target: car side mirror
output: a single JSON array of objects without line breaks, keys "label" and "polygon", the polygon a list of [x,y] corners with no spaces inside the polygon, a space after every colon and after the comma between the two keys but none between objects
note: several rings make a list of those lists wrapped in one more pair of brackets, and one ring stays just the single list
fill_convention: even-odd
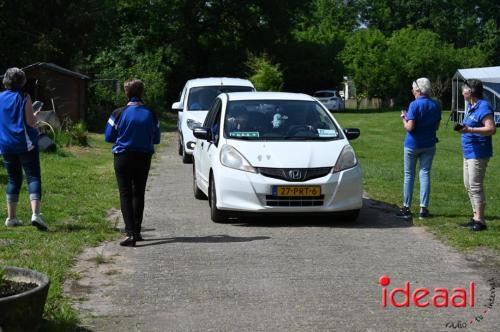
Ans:
[{"label": "car side mirror", "polygon": [[343,131],[345,135],[348,140],[353,140],[359,137],[360,135],[360,130],[357,128],[345,128]]},{"label": "car side mirror", "polygon": [[197,138],[203,140],[207,140],[207,141],[211,139],[211,133],[209,128],[203,127],[196,127],[191,131],[193,131],[193,135]]},{"label": "car side mirror", "polygon": [[176,102],[172,104],[171,111],[174,112],[181,112],[183,111],[183,107],[182,103],[178,102]]}]

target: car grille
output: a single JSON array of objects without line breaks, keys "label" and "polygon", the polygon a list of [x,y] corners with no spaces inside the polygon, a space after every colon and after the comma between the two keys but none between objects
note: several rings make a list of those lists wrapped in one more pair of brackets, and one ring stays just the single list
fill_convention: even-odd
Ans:
[{"label": "car grille", "polygon": [[264,176],[283,180],[293,182],[301,182],[325,176],[331,172],[332,167],[323,167],[321,168],[309,168],[293,169],[271,168],[258,168],[259,173]]},{"label": "car grille", "polygon": [[324,195],[317,196],[313,197],[305,196],[289,196],[291,197],[278,196],[266,195],[266,206],[293,207],[319,206],[322,206],[324,202]]}]

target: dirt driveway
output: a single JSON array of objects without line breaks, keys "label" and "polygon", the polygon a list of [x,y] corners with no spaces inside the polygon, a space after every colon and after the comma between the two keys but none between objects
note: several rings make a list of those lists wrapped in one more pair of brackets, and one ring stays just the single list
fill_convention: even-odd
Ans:
[{"label": "dirt driveway", "polygon": [[[488,309],[495,291],[491,284],[489,270],[476,267],[462,254],[441,243],[424,229],[394,218],[394,209],[366,199],[359,221],[354,224],[331,220],[276,218],[259,220],[235,221],[229,224],[215,224],[210,221],[207,201],[194,200],[191,187],[192,171],[190,165],[182,165],[173,141],[162,153],[152,172],[148,185],[144,235],[146,239],[135,248],[121,248],[115,243],[106,243],[83,253],[76,268],[83,277],[68,286],[69,293],[76,298],[75,305],[81,310],[85,329],[93,331],[380,331],[500,331],[500,306],[496,303]],[[468,293],[470,282],[474,281],[475,307],[455,308],[417,307],[411,302],[408,308],[382,307],[383,288],[378,281],[382,275],[390,276],[391,282],[387,287],[388,293],[396,287],[404,287],[406,281],[410,282],[410,293],[418,287],[428,288],[433,294],[435,288],[440,287],[450,290],[462,286]],[[400,303],[403,297],[395,297]]]}]

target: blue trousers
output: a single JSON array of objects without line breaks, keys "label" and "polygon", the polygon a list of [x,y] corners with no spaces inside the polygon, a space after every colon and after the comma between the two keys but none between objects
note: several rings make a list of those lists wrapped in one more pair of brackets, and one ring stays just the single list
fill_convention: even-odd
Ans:
[{"label": "blue trousers", "polygon": [[41,200],[41,174],[39,157],[39,153],[38,149],[36,149],[20,154],[15,154],[7,153],[3,154],[3,159],[5,167],[7,171],[8,178],[6,191],[7,201],[10,202],[18,202],[20,189],[22,184],[23,176],[23,168],[26,175],[28,186],[28,191],[30,196],[30,200]]},{"label": "blue trousers", "polygon": [[429,148],[417,149],[404,148],[404,194],[403,205],[407,207],[411,207],[414,185],[417,161],[419,161],[420,197],[420,207],[424,207],[427,208],[429,204],[431,168],[434,155],[435,155],[436,147],[434,146]]}]

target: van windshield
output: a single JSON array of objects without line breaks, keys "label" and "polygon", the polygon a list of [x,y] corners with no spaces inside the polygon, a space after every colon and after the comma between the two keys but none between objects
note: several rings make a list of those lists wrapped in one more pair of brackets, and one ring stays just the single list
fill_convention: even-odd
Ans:
[{"label": "van windshield", "polygon": [[313,96],[317,98],[327,98],[336,97],[336,92],[334,91],[316,91]]},{"label": "van windshield", "polygon": [[217,95],[221,93],[228,92],[249,92],[254,91],[254,88],[247,86],[212,86],[194,87],[190,89],[188,99],[188,111],[195,111],[208,110],[214,101]]},{"label": "van windshield", "polygon": [[317,101],[287,100],[246,100],[242,101],[232,101],[228,103],[224,121],[224,137],[232,139],[257,140],[259,141],[272,140],[332,140],[342,138],[338,129],[331,117],[323,107]]}]

